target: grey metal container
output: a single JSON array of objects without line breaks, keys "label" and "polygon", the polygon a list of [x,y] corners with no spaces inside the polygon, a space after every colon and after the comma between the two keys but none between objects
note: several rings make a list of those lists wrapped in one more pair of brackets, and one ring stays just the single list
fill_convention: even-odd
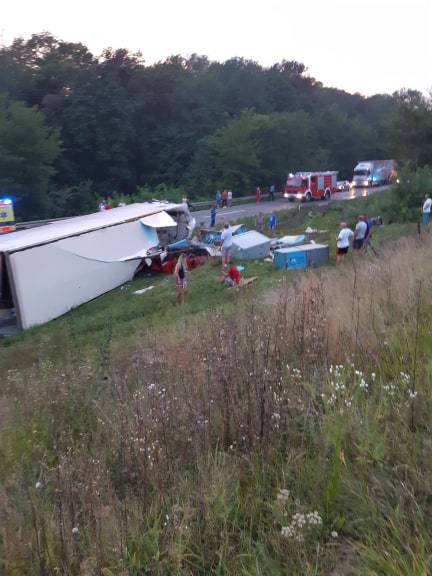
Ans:
[{"label": "grey metal container", "polygon": [[310,244],[306,246],[308,247],[307,254],[308,266],[315,267],[327,264],[329,260],[329,246],[327,245],[314,244]]},{"label": "grey metal container", "polygon": [[274,251],[274,260],[276,267],[284,269],[290,269],[313,267],[321,266],[327,263],[329,259],[329,248],[327,245],[315,244],[310,243],[289,248],[282,248]]},{"label": "grey metal container", "polygon": [[264,258],[268,256],[270,252],[270,239],[266,236],[257,231],[248,231],[246,233],[233,237],[233,243],[231,255],[235,259],[251,260]]}]

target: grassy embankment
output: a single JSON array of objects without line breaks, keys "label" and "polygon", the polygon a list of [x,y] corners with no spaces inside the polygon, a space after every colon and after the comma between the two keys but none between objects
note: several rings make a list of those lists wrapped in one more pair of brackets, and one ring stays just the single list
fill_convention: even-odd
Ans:
[{"label": "grassy embankment", "polygon": [[[149,332],[165,331],[178,327],[182,332],[199,317],[203,319],[217,310],[223,309],[236,314],[243,303],[243,294],[228,293],[219,283],[219,266],[217,262],[191,272],[188,297],[185,307],[180,309],[174,306],[175,290],[172,277],[156,275],[149,277],[142,274],[132,282],[97,299],[44,326],[33,329],[0,343],[0,361],[10,367],[24,363],[34,363],[40,355],[47,352],[56,359],[63,356],[65,350],[78,344],[79,348],[93,351],[104,345],[107,337],[116,348],[134,347],[134,342]],[[311,236],[316,242],[330,243],[330,267],[335,265],[335,239],[340,221],[345,220],[354,228],[357,214],[365,211],[372,216],[381,215],[385,218],[391,195],[387,192],[348,202],[338,202],[322,208],[313,205],[301,205],[300,212],[296,209],[278,213],[278,228],[277,235],[302,233],[308,226],[328,231],[324,234]],[[276,269],[271,262],[243,262],[245,266],[244,277],[257,276],[260,280],[246,291],[253,297],[260,298],[269,288],[276,287],[283,281],[290,281],[302,276],[303,272],[286,273]],[[374,230],[374,245],[378,247],[382,242],[415,232],[415,226],[394,224]],[[141,296],[133,295],[134,290],[154,285],[154,289]],[[254,220],[244,220],[250,229],[254,227]]]},{"label": "grassy embankment", "polygon": [[[165,306],[173,288],[165,286],[139,297],[118,290],[43,328],[21,336],[0,352],[5,361],[27,355],[7,376],[3,386],[6,421],[0,436],[0,568],[6,575],[75,574],[283,575],[352,574],[406,576],[427,574],[431,556],[432,444],[430,440],[432,279],[431,238],[427,235],[379,244],[380,259],[371,257],[337,269],[291,275],[288,282],[279,282],[283,274],[261,264],[247,265],[248,274],[259,274],[259,283],[245,297],[236,295],[224,306],[228,294],[216,284],[217,270],[205,267],[192,273],[190,301],[182,310]],[[354,203],[334,206],[310,218],[312,226],[331,229],[342,216],[350,221],[359,208]],[[378,230],[375,244],[410,230],[394,225]],[[291,233],[295,216],[301,229],[309,217],[287,212],[285,222]],[[31,342],[45,355],[32,364]],[[150,329],[144,328],[144,310],[150,311]],[[136,280],[132,286],[141,287],[155,279]],[[385,198],[373,200],[383,213]],[[157,305],[162,317],[158,319],[151,306]],[[65,342],[69,350],[55,350]]]}]

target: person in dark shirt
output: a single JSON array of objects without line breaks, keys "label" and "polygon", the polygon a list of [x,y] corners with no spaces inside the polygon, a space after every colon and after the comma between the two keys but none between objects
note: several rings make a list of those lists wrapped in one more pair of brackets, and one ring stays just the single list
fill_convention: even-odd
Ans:
[{"label": "person in dark shirt", "polygon": [[210,214],[210,219],[211,217],[210,226],[211,228],[215,227],[216,221],[216,205],[214,205],[211,207]]}]

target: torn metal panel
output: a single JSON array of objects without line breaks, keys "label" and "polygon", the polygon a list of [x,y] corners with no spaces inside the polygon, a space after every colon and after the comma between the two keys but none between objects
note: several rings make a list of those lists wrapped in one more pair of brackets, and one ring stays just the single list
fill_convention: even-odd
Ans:
[{"label": "torn metal panel", "polygon": [[162,211],[162,212],[141,218],[140,222],[144,225],[148,226],[152,228],[158,228],[177,227],[177,222],[166,212]]}]

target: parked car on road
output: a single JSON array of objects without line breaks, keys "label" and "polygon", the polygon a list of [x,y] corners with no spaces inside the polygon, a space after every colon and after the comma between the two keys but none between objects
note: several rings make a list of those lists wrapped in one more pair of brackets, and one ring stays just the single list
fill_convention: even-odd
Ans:
[{"label": "parked car on road", "polygon": [[350,189],[350,182],[346,180],[341,180],[343,181],[337,181],[337,190],[340,191],[349,191]]}]

